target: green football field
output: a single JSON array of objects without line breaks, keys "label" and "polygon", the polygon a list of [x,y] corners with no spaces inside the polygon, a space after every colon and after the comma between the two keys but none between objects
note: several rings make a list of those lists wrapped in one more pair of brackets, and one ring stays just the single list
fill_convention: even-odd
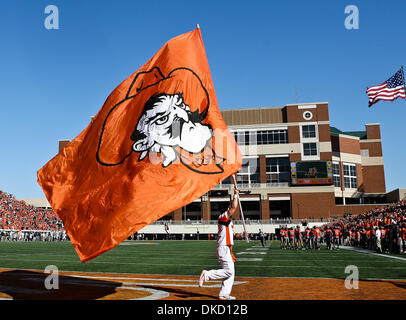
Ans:
[{"label": "green football field", "polygon": [[[81,263],[73,247],[70,242],[0,242],[0,268],[44,270],[48,265],[55,265],[61,271],[76,271],[145,274],[182,275],[191,275],[198,276],[202,269],[218,268],[219,264],[215,254],[216,242],[212,241],[126,241],[109,251],[86,263]],[[360,279],[406,279],[406,255],[377,255],[373,253],[364,253],[343,249],[329,251],[322,247],[321,251],[307,250],[280,250],[278,241],[266,243],[267,248],[261,248],[259,241],[236,241],[233,251],[239,261],[235,264],[237,277],[299,277],[346,278],[345,268],[350,265],[358,267]]]}]

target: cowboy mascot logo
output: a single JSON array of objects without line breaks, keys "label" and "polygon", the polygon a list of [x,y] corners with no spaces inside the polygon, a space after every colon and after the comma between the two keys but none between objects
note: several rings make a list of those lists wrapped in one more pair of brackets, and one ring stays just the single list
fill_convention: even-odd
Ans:
[{"label": "cowboy mascot logo", "polygon": [[[107,166],[114,166],[119,165],[134,152],[138,154],[138,161],[142,161],[149,155],[152,162],[159,160],[164,168],[179,162],[195,172],[205,174],[214,174],[223,172],[222,164],[226,158],[217,156],[212,146],[213,132],[211,125],[205,122],[210,105],[209,95],[200,78],[192,69],[179,67],[173,70],[165,77],[157,66],[151,70],[136,74],[125,98],[112,107],[105,120],[100,136],[97,154],[97,161],[101,164]],[[126,117],[133,112],[125,112],[122,108],[134,108],[134,113],[140,108],[141,112],[131,132],[125,137],[113,138],[109,136],[114,134],[115,130],[109,130],[109,122],[118,120],[124,124],[130,123]],[[112,152],[109,143],[115,143],[122,140],[124,150],[118,154],[125,154],[121,158]],[[179,89],[179,84],[183,83],[188,78],[191,94],[184,88]],[[196,101],[196,96],[198,101],[195,105],[188,101]],[[127,145],[130,140],[132,142],[131,146]],[[121,115],[124,119],[118,119]],[[142,108],[136,107],[142,105]]]}]

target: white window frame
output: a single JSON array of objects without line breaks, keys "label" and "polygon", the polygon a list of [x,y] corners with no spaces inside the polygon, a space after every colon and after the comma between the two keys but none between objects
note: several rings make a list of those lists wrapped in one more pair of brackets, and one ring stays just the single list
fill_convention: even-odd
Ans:
[{"label": "white window frame", "polygon": [[[318,123],[316,122],[312,122],[308,121],[310,122],[304,122],[299,124],[300,137],[301,147],[301,154],[302,160],[320,160],[320,147],[319,142]],[[315,155],[304,155],[304,144],[307,143],[314,143],[316,144],[317,154]],[[309,138],[307,138],[303,137],[303,126],[307,126],[310,125],[314,125],[315,127],[315,137]]]},{"label": "white window frame", "polygon": [[[340,163],[337,161],[332,161],[333,167],[333,177],[334,187],[337,188],[341,188],[342,184],[341,177],[341,172]],[[334,171],[334,165],[338,165],[339,171],[339,172],[337,175]],[[339,186],[336,186],[335,183],[335,179],[337,176],[339,180]]]},{"label": "white window frame", "polygon": [[[279,175],[277,176],[279,177],[280,172],[281,173],[279,164],[277,164],[277,171],[275,172],[269,171],[265,163],[266,171],[266,183],[269,184],[290,183],[288,182],[290,181],[284,181],[280,182],[279,179],[279,178],[277,182],[268,181],[268,175],[275,174]],[[286,158],[288,161],[290,166],[289,158],[287,157],[277,156],[279,157],[271,156],[266,156],[266,159],[279,158]],[[289,173],[290,175],[290,170]]]},{"label": "white window frame", "polygon": [[[250,166],[248,166],[248,171],[247,173],[237,172],[237,182],[240,184],[245,185],[249,185],[260,183],[260,181],[256,182],[251,182],[251,175],[255,173],[256,173],[260,174],[259,170],[260,170],[259,166],[257,167],[255,172],[253,173],[251,173]],[[248,183],[238,182],[238,177],[241,176],[248,176]],[[243,164],[245,159],[255,159],[259,164],[259,156],[243,156]]]},{"label": "white window frame", "polygon": [[[244,141],[240,145],[246,146],[255,145],[259,145],[258,142],[258,132],[261,131],[269,131],[276,132],[280,133],[280,131],[286,131],[287,141],[283,143],[276,143],[260,144],[263,145],[274,145],[283,144],[285,145],[289,143],[288,127],[277,127],[273,128],[261,128],[251,129],[253,128],[247,129],[236,129],[231,131],[232,134],[238,136],[238,134],[244,133],[244,136],[247,131],[250,135],[253,134],[255,138],[253,140],[254,143],[250,143],[246,144],[246,142],[245,137],[244,137]],[[238,138],[236,138],[237,145],[239,143]]]},{"label": "white window frame", "polygon": [[360,152],[361,157],[369,157],[369,149],[361,149]]},{"label": "white window frame", "polygon": [[[352,163],[343,163],[343,170],[344,184],[344,188],[347,189],[356,189],[358,188],[358,184],[357,169],[356,164]],[[346,180],[346,178],[348,178],[351,186],[347,187],[345,182]],[[351,174],[351,168],[352,166],[355,170],[355,176]],[[346,172],[345,167],[348,166],[349,168],[348,173],[350,174],[346,175],[345,170]],[[356,180],[356,184],[354,188],[353,180],[351,180],[355,178]]]},{"label": "white window frame", "polygon": [[[245,146],[256,145],[257,139],[257,130],[255,129],[240,129],[242,130],[238,130],[232,131],[233,136],[236,135],[235,139],[238,145]],[[248,132],[250,136],[251,135],[254,134],[254,140],[252,144],[250,143],[246,144],[245,133]],[[237,135],[242,133],[244,135],[244,139],[243,141],[239,141],[238,137],[239,136]],[[251,142],[251,140],[248,141]],[[241,142],[241,144],[238,143]]]},{"label": "white window frame", "polygon": [[264,131],[268,133],[271,132],[272,134],[276,134],[275,133],[281,134],[281,132],[285,132],[287,137],[286,142],[280,143],[282,142],[276,143],[268,143],[266,144],[262,143],[257,145],[270,145],[283,144],[287,144],[289,143],[288,134],[288,130],[286,129],[280,129],[266,130],[258,129],[257,132],[257,142],[258,140],[258,136],[259,132]]},{"label": "white window frame", "polygon": [[[304,123],[306,124],[301,124],[300,128],[301,132],[301,138],[304,139],[317,139],[318,141],[318,134],[317,130],[318,132],[317,124],[311,123]],[[315,137],[304,137],[303,135],[303,131],[305,126],[314,126],[315,130]]]},{"label": "white window frame", "polygon": [[[317,142],[307,141],[305,141],[301,143],[301,150],[302,160],[320,160],[320,156],[319,143]],[[314,143],[316,146],[316,150],[317,154],[315,155],[305,155],[304,152],[304,144],[308,144],[306,143]]]}]

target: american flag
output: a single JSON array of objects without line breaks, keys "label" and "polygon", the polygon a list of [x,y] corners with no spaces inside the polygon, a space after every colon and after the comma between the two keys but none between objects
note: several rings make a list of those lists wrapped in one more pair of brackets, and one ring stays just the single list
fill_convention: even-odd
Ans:
[{"label": "american flag", "polygon": [[393,101],[398,98],[406,99],[405,90],[405,83],[403,69],[402,67],[395,75],[390,78],[385,82],[379,85],[367,88],[367,93],[369,97],[369,108],[375,103],[381,100]]}]

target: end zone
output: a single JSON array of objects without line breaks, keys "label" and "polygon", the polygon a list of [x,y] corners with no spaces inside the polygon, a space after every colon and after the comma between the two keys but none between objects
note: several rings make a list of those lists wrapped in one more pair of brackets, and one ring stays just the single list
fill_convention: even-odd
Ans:
[{"label": "end zone", "polygon": [[[198,276],[151,275],[137,274],[72,272],[60,271],[59,276],[59,290],[47,290],[44,285],[44,280],[48,275],[39,270],[0,269],[0,299],[18,299],[29,300],[34,299],[65,300],[216,300],[221,281],[209,281],[202,288],[198,288]],[[359,284],[359,289],[347,290],[342,279],[306,278],[259,278],[237,277],[233,289],[233,294],[240,300],[406,300],[406,280],[362,280]]]}]

